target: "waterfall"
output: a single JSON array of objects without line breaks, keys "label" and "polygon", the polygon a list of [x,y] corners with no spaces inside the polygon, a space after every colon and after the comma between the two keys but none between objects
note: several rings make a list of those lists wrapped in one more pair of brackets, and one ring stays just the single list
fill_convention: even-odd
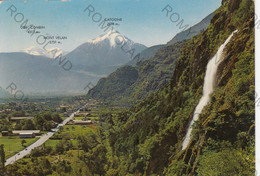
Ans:
[{"label": "waterfall", "polygon": [[193,118],[189,125],[189,127],[186,134],[182,144],[182,150],[186,149],[186,148],[190,141],[191,137],[192,126],[194,122],[198,120],[200,114],[205,106],[209,103],[210,99],[210,94],[213,93],[215,80],[218,66],[222,60],[223,56],[223,51],[225,47],[228,43],[232,37],[235,32],[237,32],[237,30],[233,32],[219,48],[217,52],[213,58],[211,58],[207,65],[206,74],[204,80],[203,91],[203,95],[200,100],[194,111]]}]

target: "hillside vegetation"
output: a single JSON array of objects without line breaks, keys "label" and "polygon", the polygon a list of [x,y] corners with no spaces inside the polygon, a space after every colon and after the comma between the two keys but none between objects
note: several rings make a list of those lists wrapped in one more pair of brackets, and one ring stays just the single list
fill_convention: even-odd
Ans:
[{"label": "hillside vegetation", "polygon": [[[112,175],[125,175],[129,174],[136,175],[206,175],[253,175],[254,171],[254,76],[254,3],[250,0],[232,0],[223,1],[223,5],[216,11],[210,25],[206,31],[188,41],[185,45],[177,62],[171,83],[147,98],[142,102],[131,108],[127,115],[108,121],[110,125],[105,133],[110,143],[111,154],[108,159],[108,173]],[[196,106],[202,94],[203,81],[208,61],[212,58],[220,46],[235,29],[239,30],[225,48],[225,55],[218,71],[217,78],[217,87],[212,95],[211,102],[204,108],[199,120],[195,125],[192,135],[192,141],[186,150],[181,151],[181,144]]]},{"label": "hillside vegetation", "polygon": [[155,56],[148,60],[143,62],[138,66],[126,66],[119,69],[110,75],[106,78],[102,78],[94,88],[89,92],[88,96],[94,98],[102,100],[107,102],[111,104],[112,103],[119,105],[125,105],[134,104],[142,100],[152,93],[157,91],[168,83],[169,83],[173,74],[175,67],[177,59],[180,55],[181,48],[185,45],[185,41],[183,41],[161,49],[157,52]]}]

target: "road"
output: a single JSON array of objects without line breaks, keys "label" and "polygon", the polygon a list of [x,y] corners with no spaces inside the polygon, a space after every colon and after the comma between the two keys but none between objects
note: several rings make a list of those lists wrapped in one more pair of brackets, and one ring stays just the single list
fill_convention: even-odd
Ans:
[{"label": "road", "polygon": [[65,125],[71,120],[73,119],[75,113],[79,112],[79,110],[73,113],[61,123],[60,123],[56,128],[52,129],[52,132],[49,132],[43,135],[34,143],[26,148],[15,155],[11,157],[6,160],[5,165],[6,166],[10,164],[12,164],[16,161],[23,158],[24,157],[29,154],[34,149],[40,146],[53,136],[60,128],[61,127]]}]

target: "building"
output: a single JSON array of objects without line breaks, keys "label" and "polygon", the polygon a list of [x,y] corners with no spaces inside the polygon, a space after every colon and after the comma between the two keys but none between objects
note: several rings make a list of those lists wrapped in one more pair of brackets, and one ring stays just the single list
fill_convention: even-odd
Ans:
[{"label": "building", "polygon": [[78,117],[87,117],[92,115],[89,113],[77,113],[73,116]]},{"label": "building", "polygon": [[31,120],[35,117],[11,117],[11,121],[17,121],[29,119]]},{"label": "building", "polygon": [[69,124],[78,125],[88,125],[92,124],[92,121],[90,120],[85,120],[87,121],[81,120],[73,120],[72,123]]},{"label": "building", "polygon": [[33,138],[37,135],[38,135],[42,134],[40,132],[40,130],[14,130],[16,131],[12,131],[13,135],[17,135],[21,138]]},{"label": "building", "polygon": [[35,134],[31,132],[27,133],[21,133],[19,134],[19,138],[35,138]]},{"label": "building", "polygon": [[9,132],[7,131],[3,131],[1,132],[2,136],[8,136],[9,134]]}]

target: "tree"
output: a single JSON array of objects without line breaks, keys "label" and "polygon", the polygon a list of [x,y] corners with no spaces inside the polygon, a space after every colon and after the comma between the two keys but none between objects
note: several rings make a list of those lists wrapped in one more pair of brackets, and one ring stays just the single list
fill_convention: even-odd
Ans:
[{"label": "tree", "polygon": [[39,147],[34,149],[33,149],[31,153],[31,154],[32,157],[36,157],[37,160],[37,157],[42,156],[44,155],[44,151],[40,148]]},{"label": "tree", "polygon": [[15,111],[17,112],[13,112],[13,116],[16,117],[24,117],[26,115],[25,112],[26,111]]},{"label": "tree", "polygon": [[0,146],[0,153],[1,165],[3,169],[5,165],[5,155],[4,146],[2,143]]},{"label": "tree", "polygon": [[52,152],[53,148],[51,146],[47,146],[45,149],[46,153],[49,154]]},{"label": "tree", "polygon": [[52,117],[50,112],[47,112],[43,114],[43,115],[45,119],[45,120],[49,121],[52,120]]},{"label": "tree", "polygon": [[23,139],[21,142],[21,144],[24,148],[25,146],[23,145],[27,142]]},{"label": "tree", "polygon": [[51,122],[47,121],[46,121],[43,126],[44,126],[44,127],[46,131],[50,131],[51,130],[53,126],[52,126]]},{"label": "tree", "polygon": [[53,121],[57,122],[58,123],[62,122],[62,119],[58,113],[53,113],[52,116]]},{"label": "tree", "polygon": [[34,130],[35,128],[35,126],[32,120],[30,119],[28,119],[24,121],[23,120],[24,124],[22,127],[22,130]]},{"label": "tree", "polygon": [[58,154],[63,154],[64,150],[65,150],[62,142],[60,142],[56,145],[55,149]]},{"label": "tree", "polygon": [[200,156],[198,165],[197,167],[197,171],[198,175],[208,176],[212,176],[212,175],[216,176],[229,175],[254,175],[255,168],[254,167],[255,163],[254,162],[254,155],[250,154],[247,153],[249,152],[244,151],[241,149],[228,149],[228,148],[219,152],[213,151],[209,151],[205,152]]}]

